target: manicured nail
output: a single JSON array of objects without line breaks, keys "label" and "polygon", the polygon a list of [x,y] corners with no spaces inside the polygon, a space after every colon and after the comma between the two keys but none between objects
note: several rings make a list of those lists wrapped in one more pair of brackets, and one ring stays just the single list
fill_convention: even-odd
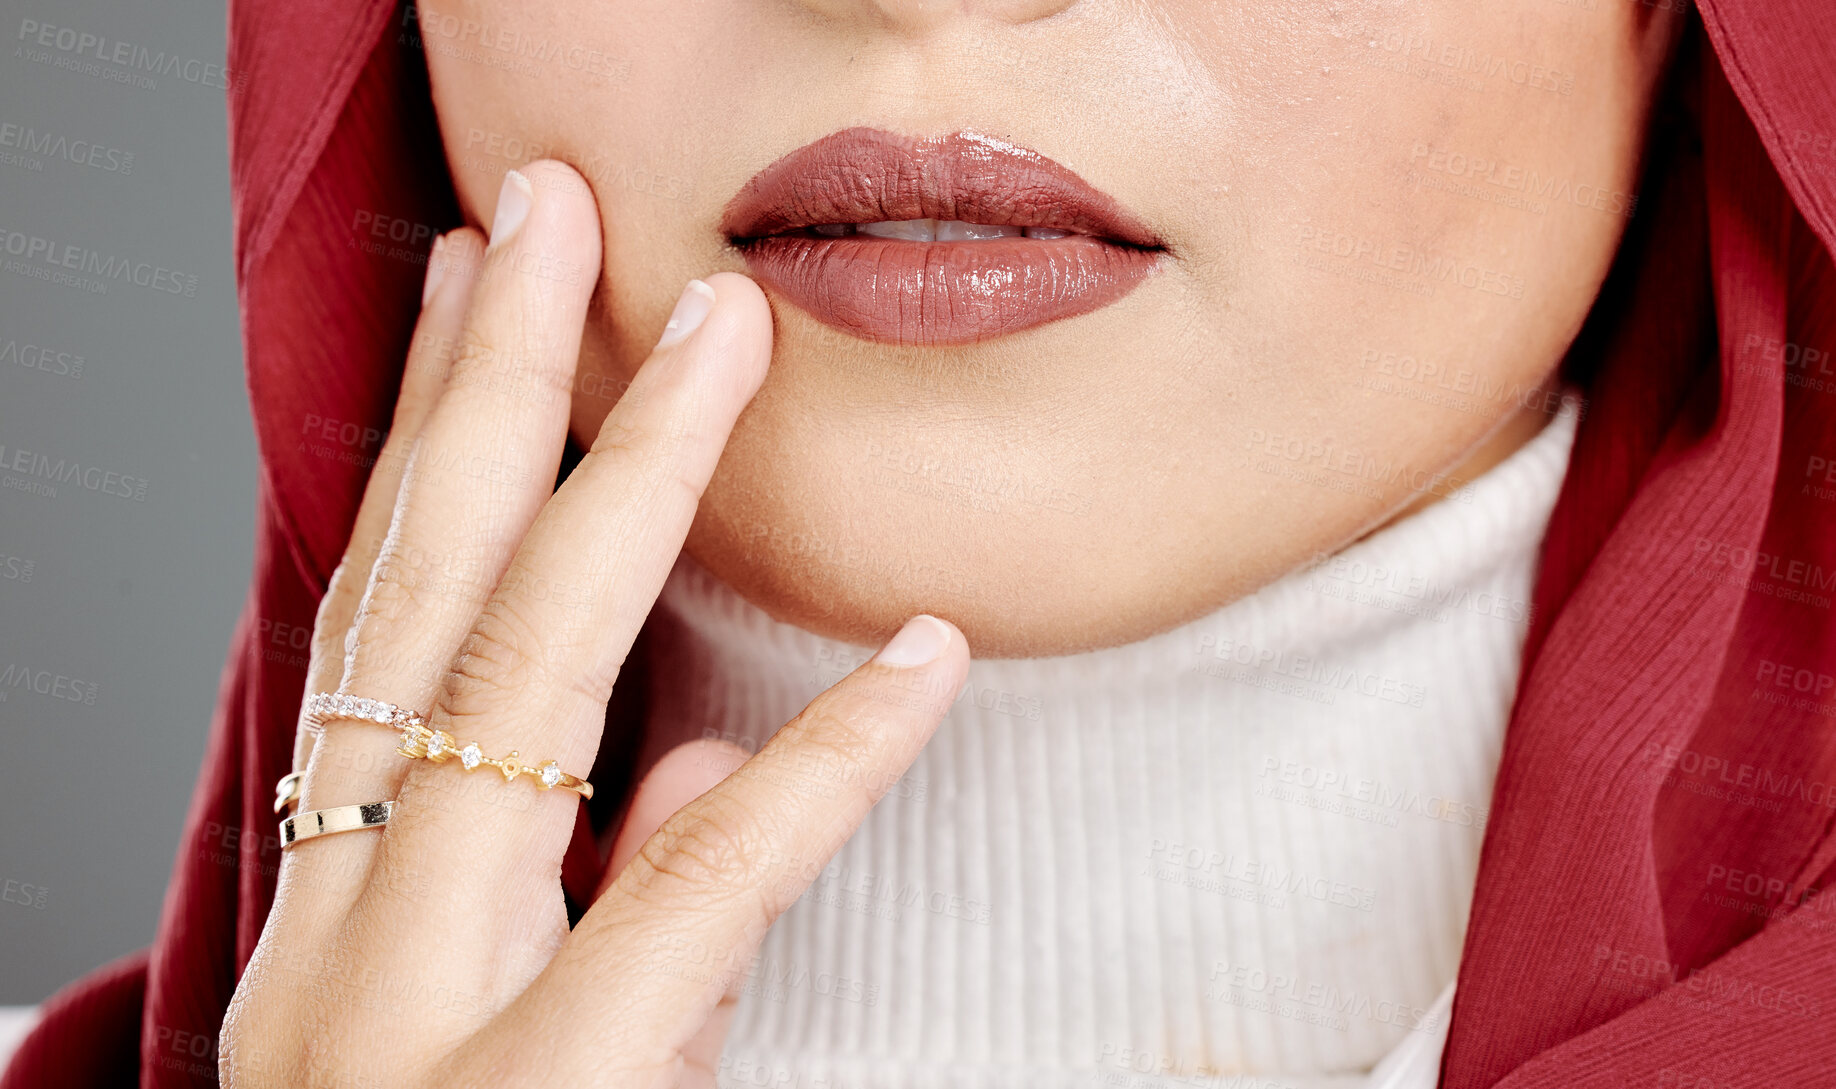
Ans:
[{"label": "manicured nail", "polygon": [[904,626],[882,649],[875,657],[876,661],[888,665],[907,668],[925,665],[935,660],[948,644],[951,636],[949,627],[936,618],[925,614],[919,614],[908,621]]},{"label": "manicured nail", "polygon": [[512,240],[525,222],[533,202],[533,189],[528,179],[515,169],[506,173],[494,214],[488,248],[498,248]]},{"label": "manicured nail", "polygon": [[443,236],[437,236],[429,253],[423,291],[422,306],[426,307],[443,280],[447,272],[442,256]]},{"label": "manicured nail", "polygon": [[661,349],[677,343],[692,335],[699,327],[713,308],[716,298],[714,290],[706,283],[698,279],[689,281],[674,308],[656,348]]}]

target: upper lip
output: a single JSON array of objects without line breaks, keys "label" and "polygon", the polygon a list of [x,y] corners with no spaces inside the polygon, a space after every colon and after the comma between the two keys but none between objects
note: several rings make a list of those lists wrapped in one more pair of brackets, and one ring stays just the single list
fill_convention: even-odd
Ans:
[{"label": "upper lip", "polygon": [[827,224],[931,219],[1064,230],[1142,249],[1164,248],[1154,232],[1115,200],[1051,159],[998,138],[967,131],[923,139],[871,128],[852,128],[825,136],[790,153],[760,171],[742,187],[725,209],[720,229],[735,245]]}]

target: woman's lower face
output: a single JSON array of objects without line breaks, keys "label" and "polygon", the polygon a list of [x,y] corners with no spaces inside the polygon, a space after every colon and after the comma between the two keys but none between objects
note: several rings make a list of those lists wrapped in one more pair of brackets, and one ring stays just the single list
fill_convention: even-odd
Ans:
[{"label": "woman's lower face", "polygon": [[684,281],[725,269],[750,274],[766,288],[776,319],[771,375],[735,430],[687,542],[690,555],[778,618],[829,636],[871,644],[920,610],[953,619],[979,657],[1035,656],[1128,642],[1208,612],[1420,505],[1444,498],[1534,434],[1561,402],[1552,374],[1591,306],[1632,209],[1651,101],[1680,22],[1638,2],[1572,6],[1552,0],[1222,4],[1213,1],[627,0],[431,0],[417,11],[447,153],[468,219],[488,224],[503,172],[538,157],[571,163],[591,184],[604,222],[604,268],[574,390],[573,434],[586,444],[658,336]]}]

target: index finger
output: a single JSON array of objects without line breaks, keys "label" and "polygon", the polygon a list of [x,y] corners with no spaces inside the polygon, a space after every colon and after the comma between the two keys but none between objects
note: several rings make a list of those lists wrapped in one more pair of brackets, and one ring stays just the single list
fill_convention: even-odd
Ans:
[{"label": "index finger", "polygon": [[[955,626],[929,615],[916,616],[873,658],[821,695],[731,775],[667,819],[575,929],[557,958],[491,1031],[503,1031],[507,1047],[542,1055],[549,1075],[560,1083],[604,1073],[599,1061],[608,1053],[648,1055],[658,1064],[673,1062],[736,976],[743,976],[765,931],[805,890],[917,756],[961,690],[970,660],[965,640]],[[554,1008],[575,1011],[565,1020],[542,1014]]]}]

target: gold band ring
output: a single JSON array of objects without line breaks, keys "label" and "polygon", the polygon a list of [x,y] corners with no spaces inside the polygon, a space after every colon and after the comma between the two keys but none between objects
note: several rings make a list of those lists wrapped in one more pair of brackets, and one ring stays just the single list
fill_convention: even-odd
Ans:
[{"label": "gold band ring", "polygon": [[321,732],[325,722],[343,719],[368,722],[398,730],[403,738],[396,751],[405,757],[442,763],[455,758],[467,773],[487,764],[501,772],[507,782],[526,775],[546,790],[558,787],[571,790],[590,800],[593,794],[592,783],[562,771],[553,759],[536,767],[519,763],[520,754],[514,750],[502,758],[487,757],[476,742],[460,742],[450,733],[430,727],[422,715],[386,702],[332,693],[315,693],[306,699],[303,721],[310,731]]},{"label": "gold band ring", "polygon": [[387,824],[393,814],[394,800],[342,806],[300,813],[287,817],[280,822],[280,847],[284,850],[303,840],[318,836],[369,828],[378,828]]}]

